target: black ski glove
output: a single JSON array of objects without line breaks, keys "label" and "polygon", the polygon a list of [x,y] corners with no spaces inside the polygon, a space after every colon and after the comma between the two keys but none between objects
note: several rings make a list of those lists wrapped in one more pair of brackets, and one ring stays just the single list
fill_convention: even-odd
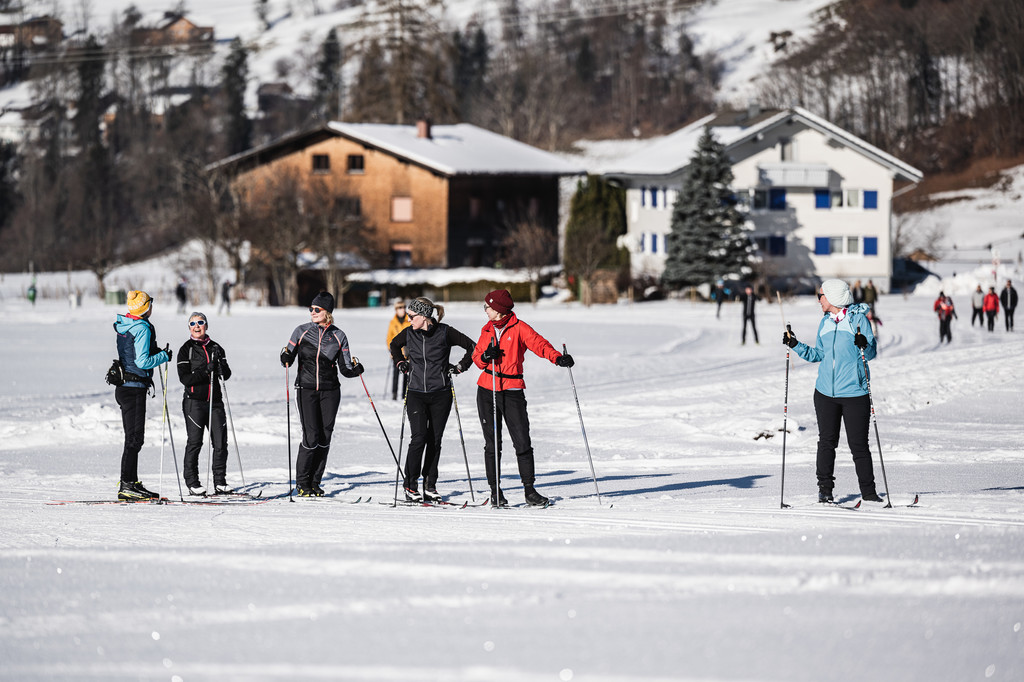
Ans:
[{"label": "black ski glove", "polygon": [[560,367],[569,368],[573,367],[575,363],[571,355],[567,354],[563,354],[555,360],[555,364]]},{"label": "black ski glove", "polygon": [[350,371],[352,378],[356,377],[360,375],[364,372],[364,366],[356,360],[353,360],[352,368]]},{"label": "black ski glove", "polygon": [[222,379],[226,380],[230,379],[232,373],[230,368],[227,363],[226,359],[221,359],[218,364],[218,370]]},{"label": "black ski glove", "polygon": [[868,341],[866,336],[857,331],[854,337],[854,342],[855,346],[861,349],[865,349],[868,345]]},{"label": "black ski glove", "polygon": [[280,356],[280,362],[283,367],[290,367],[294,360],[294,354],[286,347],[281,349]]},{"label": "black ski glove", "polygon": [[396,363],[396,367],[403,375],[408,375],[411,370],[410,362],[403,360]]},{"label": "black ski glove", "polygon": [[448,373],[451,375],[456,375],[461,373],[463,371],[459,367],[454,364],[448,364]]},{"label": "black ski glove", "polygon": [[173,356],[173,352],[170,348],[168,343],[164,350],[168,357],[167,362],[171,362]]},{"label": "black ski glove", "polygon": [[481,356],[481,360],[486,363],[500,363],[504,355],[504,351],[492,343],[492,344],[487,347]]},{"label": "black ski glove", "polygon": [[784,332],[782,342],[786,345],[791,348],[795,348],[799,342],[795,335],[791,332]]}]

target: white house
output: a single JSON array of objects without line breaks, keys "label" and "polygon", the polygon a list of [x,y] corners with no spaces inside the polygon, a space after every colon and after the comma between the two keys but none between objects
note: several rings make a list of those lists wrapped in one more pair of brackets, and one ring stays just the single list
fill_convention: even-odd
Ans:
[{"label": "white house", "polygon": [[751,237],[760,250],[765,275],[772,280],[817,278],[872,279],[879,290],[888,291],[892,268],[891,239],[891,207],[895,182],[920,183],[922,172],[806,110],[796,107],[787,110],[726,112],[707,116],[669,135],[654,140],[604,173],[604,178],[621,183],[627,190],[627,233],[624,243],[631,251],[632,275],[659,277],[665,266],[665,235],[670,232],[672,210],[685,170],[707,125],[733,162],[734,188],[741,202],[748,208]]}]

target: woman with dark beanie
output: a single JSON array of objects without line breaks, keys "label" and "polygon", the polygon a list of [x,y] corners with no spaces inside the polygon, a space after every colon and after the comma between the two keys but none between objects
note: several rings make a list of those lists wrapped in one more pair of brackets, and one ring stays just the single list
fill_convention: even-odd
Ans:
[{"label": "woman with dark beanie", "polygon": [[297,495],[301,497],[324,496],[324,491],[321,486],[341,397],[339,373],[348,378],[358,377],[363,371],[363,366],[352,361],[345,333],[333,324],[334,297],[328,292],[322,291],[313,300],[309,308],[311,321],[295,328],[287,345],[280,353],[281,366],[289,367],[297,360],[295,387],[302,437],[296,460],[296,481]]},{"label": "woman with dark beanie", "polygon": [[[397,370],[409,377],[406,404],[411,434],[406,460],[404,485],[406,500],[413,501],[442,499],[436,489],[441,442],[452,405],[451,375],[463,372],[470,366],[474,344],[470,338],[447,324],[439,323],[444,315],[444,308],[421,296],[409,302],[407,306],[411,326],[401,330],[390,343],[390,351]],[[457,365],[450,364],[450,353],[454,346],[462,347],[466,352]],[[423,493],[419,493],[418,484],[421,473],[424,481]]]},{"label": "woman with dark beanie", "polygon": [[[484,371],[478,379],[477,405],[485,441],[485,466],[491,491],[491,504],[496,507],[508,504],[497,484],[495,464],[495,446],[500,466],[501,419],[505,419],[515,451],[526,502],[532,506],[546,506],[550,500],[535,490],[535,469],[523,379],[523,358],[527,349],[561,367],[572,367],[574,363],[570,355],[560,353],[543,337],[513,313],[514,302],[508,290],[495,290],[486,295],[484,309],[489,321],[483,327],[473,354],[473,362]],[[498,443],[494,443],[496,429]]]}]

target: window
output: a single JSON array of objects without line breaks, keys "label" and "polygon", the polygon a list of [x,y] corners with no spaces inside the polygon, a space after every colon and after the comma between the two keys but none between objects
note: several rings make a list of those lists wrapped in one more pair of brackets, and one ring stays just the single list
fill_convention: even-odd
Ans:
[{"label": "window", "polygon": [[407,268],[412,267],[413,260],[412,257],[412,244],[404,243],[392,245],[390,254],[391,258],[391,266],[398,268]]},{"label": "window", "polygon": [[753,203],[752,208],[756,210],[765,210],[768,206],[768,194],[767,190],[759,189],[755,189],[753,195]]},{"label": "window", "polygon": [[471,197],[469,200],[469,213],[471,219],[477,219],[480,217],[482,208],[482,200],[478,197]]},{"label": "window", "polygon": [[652,232],[651,237],[651,253],[655,255],[658,251],[658,235]]},{"label": "window", "polygon": [[365,170],[364,164],[365,162],[363,155],[348,155],[347,160],[347,172],[350,174],[363,174]]},{"label": "window", "polygon": [[358,197],[340,197],[335,200],[335,214],[340,219],[359,218],[361,215],[361,199]]},{"label": "window", "polygon": [[831,190],[823,188],[814,189],[815,209],[840,209],[838,208],[876,210],[878,201],[877,191],[854,189]]},{"label": "window", "polygon": [[762,254],[770,256],[786,256],[786,241],[784,236],[778,236],[772,235],[770,236],[754,236],[752,240]]},{"label": "window", "polygon": [[779,141],[781,156],[780,160],[784,162],[794,160],[793,147],[793,143],[791,138],[781,138]]},{"label": "window", "polygon": [[413,219],[413,205],[411,197],[392,197],[391,218],[391,222],[411,222]]},{"label": "window", "polygon": [[815,237],[814,255],[857,255],[874,256],[878,255],[878,237],[836,236],[838,237]]},{"label": "window", "polygon": [[651,208],[658,208],[658,192],[657,188],[651,188],[650,192],[651,204]]},{"label": "window", "polygon": [[328,155],[316,154],[312,158],[312,168],[314,173],[330,173],[330,158]]},{"label": "window", "polygon": [[786,190],[783,188],[773,188],[769,190],[769,210],[777,211],[778,210],[786,210]]}]

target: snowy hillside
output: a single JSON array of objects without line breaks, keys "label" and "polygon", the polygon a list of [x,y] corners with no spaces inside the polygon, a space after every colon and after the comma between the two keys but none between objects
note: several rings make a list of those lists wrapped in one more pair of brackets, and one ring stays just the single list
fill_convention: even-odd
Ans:
[{"label": "snowy hillside", "polygon": [[[329,3],[269,0],[267,17],[271,27],[266,30],[258,17],[254,0],[224,0],[200,5],[186,3],[187,16],[198,25],[214,27],[221,54],[226,54],[228,42],[237,37],[250,47],[251,105],[255,107],[255,90],[258,84],[279,81],[278,64],[283,58],[301,64],[315,57],[315,52],[331,29],[337,28],[343,45],[354,45],[364,36],[362,22],[373,3],[334,11]],[[714,53],[725,68],[720,96],[722,103],[743,106],[754,93],[752,82],[776,56],[770,41],[770,34],[791,31],[793,41],[810,36],[814,13],[832,0],[708,0],[689,12],[674,19],[686,25],[695,40],[698,54]],[[177,6],[164,0],[96,0],[63,10],[66,36],[82,29],[106,33],[115,20],[120,21],[129,5],[137,8],[150,23]],[[501,3],[496,0],[446,0],[443,21],[449,30],[464,29],[473,17],[498,35]],[[520,3],[526,27],[560,15],[555,3],[542,1]],[[0,108],[26,105],[32,93],[29,84],[0,89]],[[45,14],[53,11],[52,3],[29,0],[30,14]],[[299,94],[307,94],[311,85],[296,74],[290,84]]]}]

